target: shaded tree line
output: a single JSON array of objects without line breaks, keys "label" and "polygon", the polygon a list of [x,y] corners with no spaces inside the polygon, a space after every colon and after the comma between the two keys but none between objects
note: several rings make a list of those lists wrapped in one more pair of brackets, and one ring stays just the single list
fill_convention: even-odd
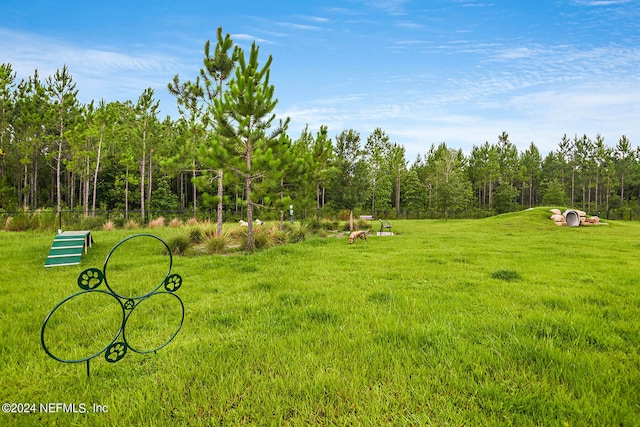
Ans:
[{"label": "shaded tree line", "polygon": [[444,143],[433,145],[410,164],[403,146],[393,142],[383,129],[376,128],[365,139],[353,129],[345,129],[332,140],[325,125],[315,135],[306,128],[295,139],[288,135],[289,119],[277,119],[274,113],[277,103],[274,86],[269,83],[271,56],[260,62],[258,46],[254,43],[247,53],[219,28],[214,49],[208,40],[204,46],[203,67],[186,81],[176,75],[166,88],[175,96],[180,117],[158,117],[159,103],[152,88],[144,89],[137,100],[81,103],[71,73],[66,66],[43,80],[36,69],[31,77],[18,80],[10,64],[0,64],[0,209],[7,210],[67,209],[82,210],[87,217],[100,210],[140,211],[144,219],[149,210],[193,211],[215,208],[220,233],[223,208],[251,221],[256,215],[282,221],[289,206],[326,216],[343,211],[352,219],[355,213],[392,216],[419,211],[439,211],[445,219],[461,211],[483,216],[541,205],[577,207],[592,213],[640,209],[640,153],[624,135],[611,145],[600,135],[561,136],[556,149],[543,156],[533,142],[521,152],[504,131],[495,141],[474,146],[468,155]]}]

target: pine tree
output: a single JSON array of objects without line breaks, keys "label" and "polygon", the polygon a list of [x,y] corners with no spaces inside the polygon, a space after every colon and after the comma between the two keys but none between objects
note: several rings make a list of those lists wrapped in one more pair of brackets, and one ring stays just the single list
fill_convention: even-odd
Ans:
[{"label": "pine tree", "polygon": [[5,154],[9,141],[8,129],[12,119],[12,115],[14,107],[14,96],[16,74],[13,70],[11,64],[4,63],[0,65],[0,157],[2,157],[2,161],[0,164],[0,176],[4,176],[6,168]]},{"label": "pine tree", "polygon": [[[225,151],[231,168],[242,177],[245,183],[245,201],[247,209],[248,234],[246,251],[253,251],[254,247],[253,229],[254,189],[259,184],[269,184],[277,181],[282,175],[281,161],[291,143],[285,134],[290,119],[280,122],[271,133],[267,133],[276,117],[273,112],[277,104],[274,94],[274,86],[269,83],[271,55],[261,68],[258,62],[259,49],[254,41],[247,61],[244,50],[236,46],[234,54],[238,61],[234,76],[229,83],[229,90],[221,98],[214,99],[214,115],[217,125],[217,132],[215,139],[221,149]],[[211,151],[209,155],[217,155]]]},{"label": "pine tree", "polygon": [[[204,68],[200,69],[200,75],[194,82],[188,81],[181,84],[178,75],[174,77],[173,82],[168,85],[169,92],[177,98],[179,111],[185,120],[190,135],[188,148],[177,154],[170,162],[175,163],[179,160],[191,159],[193,190],[193,202],[194,216],[196,209],[196,183],[209,183],[207,175],[208,171],[203,171],[203,177],[196,180],[195,160],[216,169],[217,189],[217,196],[214,200],[217,204],[217,235],[222,235],[224,192],[224,170],[222,166],[226,163],[225,152],[217,147],[207,146],[208,141],[204,136],[204,132],[209,126],[213,126],[213,133],[217,132],[217,124],[214,117],[213,104],[217,98],[221,103],[223,99],[223,84],[230,76],[235,66],[235,57],[229,55],[229,51],[233,46],[233,42],[229,34],[222,36],[222,27],[217,29],[217,43],[212,57],[211,52],[211,44],[209,40],[204,45]],[[205,201],[212,199],[205,193]]]},{"label": "pine tree", "polygon": [[354,210],[362,205],[365,200],[370,196],[371,187],[370,170],[369,166],[364,157],[364,152],[361,147],[359,133],[351,129],[343,131],[336,139],[335,154],[335,162],[336,172],[333,178],[331,191],[332,195],[332,199],[339,209],[349,209],[349,224],[350,230],[354,230],[353,221],[353,216]]},{"label": "pine tree", "polygon": [[[215,48],[213,58],[210,54],[210,43],[208,40],[204,49],[205,55],[204,64],[205,68],[200,71],[201,76],[205,85],[208,103],[217,97],[221,102],[223,98],[223,83],[230,77],[235,65],[235,57],[229,55],[229,51],[233,46],[233,42],[228,33],[222,38],[222,29],[220,26],[217,31],[217,43]],[[223,208],[223,202],[224,192],[223,179],[224,169],[220,166],[224,164],[224,159],[218,162],[217,177],[217,235],[222,236]]]},{"label": "pine tree", "polygon": [[[147,153],[151,153],[151,141],[153,125],[156,123],[159,104],[159,100],[154,100],[154,90],[151,88],[146,88],[139,98],[136,107],[137,118],[141,148],[139,161],[140,171],[140,202],[142,221],[146,223],[145,208],[145,174],[147,157]],[[151,191],[148,191],[147,197],[151,198]]]},{"label": "pine tree", "polygon": [[53,115],[54,137],[57,152],[54,156],[56,163],[56,179],[57,211],[60,212],[62,207],[61,194],[62,187],[61,178],[63,159],[68,144],[67,133],[73,126],[78,114],[78,104],[77,95],[78,91],[71,75],[66,65],[60,70],[58,68],[53,77],[46,78],[47,90],[53,102]]},{"label": "pine tree", "polygon": [[334,152],[332,140],[328,136],[328,126],[322,125],[317,133],[312,149],[314,162],[314,169],[311,175],[314,181],[316,196],[316,213],[318,214],[325,204],[325,184],[328,180],[334,170],[332,166]]}]

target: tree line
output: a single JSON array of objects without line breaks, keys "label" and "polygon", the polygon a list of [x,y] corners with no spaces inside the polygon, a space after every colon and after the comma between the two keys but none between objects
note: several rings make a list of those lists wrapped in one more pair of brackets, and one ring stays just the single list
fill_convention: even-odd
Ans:
[{"label": "tree line", "polygon": [[325,125],[315,135],[306,128],[294,139],[288,133],[289,119],[276,119],[275,87],[269,82],[272,58],[259,62],[259,47],[254,42],[248,53],[218,28],[215,46],[206,41],[202,68],[185,80],[176,75],[166,88],[175,97],[180,117],[159,118],[159,102],[152,88],[144,89],[137,100],[80,103],[71,71],[65,66],[43,80],[36,69],[31,77],[18,81],[10,63],[0,64],[0,209],[8,211],[48,208],[82,210],[87,217],[99,210],[139,210],[144,218],[149,210],[193,210],[194,216],[198,208],[216,208],[219,233],[225,210],[232,209],[251,223],[257,211],[264,217],[283,220],[288,207],[325,214],[340,212],[395,215],[408,212],[439,210],[445,218],[462,211],[484,216],[540,205],[576,206],[592,213],[637,209],[640,196],[640,150],[634,149],[625,134],[609,146],[601,135],[561,136],[557,148],[543,157],[533,141],[525,151],[519,151],[506,131],[497,136],[497,142],[477,145],[467,154],[444,143],[433,145],[410,164],[403,146],[391,141],[384,129],[376,128],[366,138],[350,128],[331,138]]}]

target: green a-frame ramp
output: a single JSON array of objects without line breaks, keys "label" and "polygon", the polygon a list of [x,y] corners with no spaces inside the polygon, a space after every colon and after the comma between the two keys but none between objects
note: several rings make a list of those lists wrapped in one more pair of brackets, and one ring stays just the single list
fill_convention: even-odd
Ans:
[{"label": "green a-frame ramp", "polygon": [[93,240],[90,231],[66,231],[57,235],[54,239],[45,263],[45,267],[76,265],[81,262],[82,255],[88,251],[88,248],[92,246]]}]

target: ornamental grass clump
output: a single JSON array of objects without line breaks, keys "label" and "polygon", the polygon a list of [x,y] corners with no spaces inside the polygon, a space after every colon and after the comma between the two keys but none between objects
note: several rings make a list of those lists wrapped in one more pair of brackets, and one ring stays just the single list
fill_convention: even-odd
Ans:
[{"label": "ornamental grass clump", "polygon": [[168,247],[173,255],[184,255],[192,243],[188,235],[181,233],[180,234],[176,234],[167,238],[166,241]]},{"label": "ornamental grass clump", "polygon": [[208,237],[205,242],[206,253],[211,254],[220,254],[225,253],[227,246],[229,242],[229,238],[224,234],[220,236],[213,235]]}]

